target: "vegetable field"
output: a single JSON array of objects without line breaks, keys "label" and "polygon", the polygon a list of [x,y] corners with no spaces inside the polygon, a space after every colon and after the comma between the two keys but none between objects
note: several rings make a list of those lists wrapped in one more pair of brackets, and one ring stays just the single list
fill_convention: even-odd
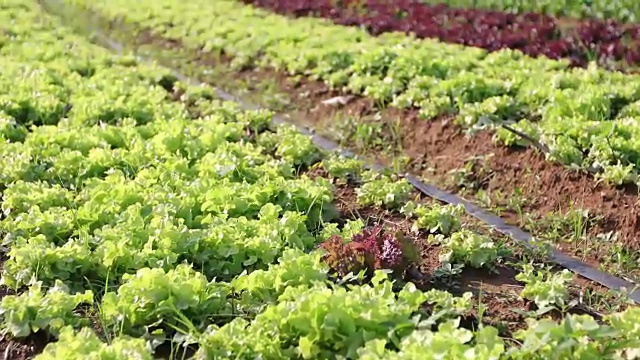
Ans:
[{"label": "vegetable field", "polygon": [[[571,67],[569,62],[529,57],[511,48],[493,52],[390,32],[375,36],[362,29],[336,25],[331,21],[309,17],[293,18],[275,14],[259,7],[244,6],[234,1],[217,1],[213,4],[164,2],[87,2],[75,0],[67,2],[96,14],[107,29],[140,50],[153,52],[172,66],[178,66],[207,81],[231,87],[239,94],[251,93],[253,99],[344,144],[402,170],[417,173],[443,187],[466,194],[542,239],[585,261],[591,261],[617,274],[634,279],[638,277],[640,209],[637,201],[638,165],[638,126],[635,120],[640,81],[637,75],[609,71],[593,64],[587,68]],[[344,104],[326,105],[332,98]],[[216,74],[223,67],[224,76]]]},{"label": "vegetable field", "polygon": [[[367,166],[370,155],[391,162],[384,150],[390,126],[378,131],[366,117],[355,120],[355,132],[332,131],[363,156],[349,157],[322,148],[292,125],[272,122],[275,111],[295,122],[315,108],[311,120],[335,121],[340,112],[325,109],[341,102],[344,112],[356,106],[383,125],[389,112],[431,126],[445,120],[474,140],[491,132],[500,150],[515,146],[532,156],[519,132],[539,147],[540,166],[577,167],[579,179],[627,200],[640,172],[637,117],[640,83],[635,75],[610,72],[596,67],[573,68],[566,62],[530,58],[512,49],[492,52],[394,33],[377,37],[365,31],[313,18],[292,19],[234,1],[70,1],[42,4],[32,0],[7,0],[0,5],[0,167],[2,259],[0,352],[8,359],[636,359],[640,350],[639,309],[625,291],[615,291],[557,266],[549,257],[553,246],[574,255],[582,248],[585,263],[634,281],[637,271],[631,267],[634,229],[630,224],[597,250],[586,239],[610,230],[580,209],[570,218],[563,212],[552,230],[532,215],[536,241],[526,247],[466,213],[464,206],[442,203],[424,195],[395,169],[376,171]],[[265,78],[277,81],[268,110],[246,110],[236,103],[219,100],[212,85],[227,84],[245,95],[266,94]],[[120,55],[98,45],[63,13],[85,14],[105,36],[122,39],[126,51]],[[274,106],[284,89],[296,89],[299,108]],[[173,68],[185,69],[203,82],[198,85],[180,80]],[[528,208],[515,192],[506,198],[525,217]],[[453,173],[461,184],[470,185],[464,174]],[[544,236],[558,235],[564,247]],[[606,263],[603,253],[621,256]],[[263,106],[267,97],[252,97]],[[318,96],[330,99],[318,107]]]}]

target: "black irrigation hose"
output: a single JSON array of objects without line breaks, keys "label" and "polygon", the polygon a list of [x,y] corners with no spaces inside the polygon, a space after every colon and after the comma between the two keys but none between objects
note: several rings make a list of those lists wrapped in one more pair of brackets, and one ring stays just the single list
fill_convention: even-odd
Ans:
[{"label": "black irrigation hose", "polygon": [[[504,235],[510,236],[514,240],[520,243],[528,249],[534,248],[532,235],[516,226],[507,224],[502,218],[454,194],[441,190],[434,186],[426,184],[410,173],[402,176],[418,190],[428,196],[448,204],[463,205],[466,213],[482,221]],[[558,265],[610,289],[625,292],[630,299],[640,304],[640,291],[636,285],[631,282],[599,270],[560,251],[554,249],[548,259]],[[210,84],[204,84],[188,77],[173,69],[169,68],[178,80],[197,86],[205,85],[212,88],[220,99],[236,103],[246,110],[255,110],[259,107],[246,103],[239,98]],[[354,153],[341,148],[337,143],[316,134],[308,129],[294,125],[300,133],[310,136],[313,142],[319,147],[328,151],[336,151],[345,156],[354,157]],[[92,30],[102,46],[107,47],[119,53],[123,53],[124,46],[105,35],[103,31],[97,28]],[[48,11],[59,15],[64,13],[64,5],[58,0],[40,0],[43,7]],[[375,162],[367,163],[368,168],[380,171],[385,167]],[[273,116],[274,125],[285,124],[292,125],[278,116]],[[137,56],[141,60],[146,62],[150,60]]]}]

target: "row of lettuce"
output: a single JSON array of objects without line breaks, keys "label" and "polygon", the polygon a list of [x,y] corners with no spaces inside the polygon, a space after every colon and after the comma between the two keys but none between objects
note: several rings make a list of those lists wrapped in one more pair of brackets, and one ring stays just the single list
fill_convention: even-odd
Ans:
[{"label": "row of lettuce", "polygon": [[567,59],[574,67],[587,67],[591,60],[610,70],[635,71],[640,63],[640,52],[637,45],[640,41],[640,26],[636,24],[623,24],[610,21],[584,20],[569,20],[536,13],[520,15],[502,11],[462,8],[454,8],[444,5],[430,5],[413,0],[380,1],[376,0],[242,0],[242,2],[270,10],[277,13],[295,17],[313,16],[331,19],[335,24],[362,27],[372,34],[377,34],[396,31],[415,34],[419,38],[433,38],[444,42],[476,47],[491,51],[508,48],[521,51],[531,57],[546,57],[552,59]]},{"label": "row of lettuce", "polygon": [[519,13],[540,13],[558,16],[565,16],[575,18],[591,18],[607,20],[609,19],[624,22],[634,23],[640,21],[640,3],[633,0],[522,0],[419,0],[425,3],[434,4],[446,4],[453,7],[464,8],[474,8],[504,11]]},{"label": "row of lettuce", "polygon": [[[29,0],[9,0],[0,5],[1,54],[0,133],[0,182],[3,216],[0,222],[4,245],[10,247],[2,272],[2,285],[26,291],[3,297],[0,307],[3,329],[18,338],[43,330],[58,340],[48,345],[38,359],[152,359],[155,346],[167,342],[198,345],[197,359],[280,359],[303,358],[420,359],[430,358],[527,359],[606,357],[630,358],[640,346],[637,308],[610,315],[601,324],[588,316],[571,316],[559,323],[549,320],[533,321],[517,335],[519,346],[509,346],[494,327],[486,326],[474,331],[461,327],[459,317],[474,305],[470,293],[459,298],[440,290],[420,291],[411,283],[397,287],[383,271],[371,272],[370,281],[359,285],[338,285],[323,252],[313,247],[327,238],[352,238],[364,225],[358,218],[338,227],[334,202],[336,178],[363,178],[356,191],[359,204],[391,207],[418,216],[415,227],[430,229],[452,259],[478,268],[497,259],[496,244],[459,227],[460,208],[411,204],[411,187],[404,181],[362,172],[361,164],[321,153],[308,139],[285,126],[269,131],[270,114],[261,111],[245,112],[230,104],[215,101],[207,88],[183,86],[177,91],[170,86],[174,80],[165,69],[137,63],[133,58],[112,55],[66,30],[58,21],[41,13],[36,3]],[[392,263],[397,251],[389,237],[384,237],[380,262]],[[311,179],[298,171],[318,162],[329,176]],[[532,273],[524,281],[542,289],[549,282]]]},{"label": "row of lettuce", "polygon": [[[594,66],[585,69],[569,68],[565,62],[529,58],[516,51],[506,50],[489,53],[483,50],[446,44],[430,39],[419,40],[402,34],[388,33],[374,37],[359,29],[334,25],[322,20],[305,18],[291,19],[228,0],[179,2],[150,0],[137,2],[68,0],[68,3],[87,7],[108,19],[121,19],[141,32],[151,32],[159,37],[178,39],[185,47],[201,49],[213,55],[223,54],[233,57],[233,65],[239,67],[268,67],[294,75],[303,75],[324,81],[330,86],[372,98],[379,104],[405,108],[418,107],[425,120],[454,114],[459,125],[477,128],[495,127],[506,123],[523,132],[546,148],[549,160],[593,170],[600,177],[614,184],[637,183],[640,164],[639,126],[636,120],[640,110],[640,77],[605,71]],[[500,127],[495,139],[508,145],[525,146],[529,142]]]}]

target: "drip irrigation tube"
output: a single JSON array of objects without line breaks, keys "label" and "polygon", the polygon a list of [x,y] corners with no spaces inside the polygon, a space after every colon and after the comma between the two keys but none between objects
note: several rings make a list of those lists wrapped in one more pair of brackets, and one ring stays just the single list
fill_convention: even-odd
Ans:
[{"label": "drip irrigation tube", "polygon": [[[465,212],[490,226],[503,235],[507,235],[527,248],[532,250],[534,237],[529,233],[516,226],[507,224],[502,218],[458,196],[423,182],[415,176],[410,174],[400,174],[419,191],[425,195],[445,203],[464,206]],[[623,292],[633,301],[640,304],[640,287],[631,282],[599,270],[554,248],[548,259],[558,265],[610,289]],[[310,137],[317,146],[328,151],[335,151],[347,157],[353,157],[357,155],[352,152],[341,148],[337,143],[318,135],[306,128],[291,124],[279,116],[273,116],[273,125],[285,124],[292,125],[301,133]],[[255,110],[260,108],[246,102],[241,99],[210,84],[204,84],[166,66],[179,81],[198,86],[204,85],[213,89],[217,96],[223,100],[238,103],[244,110]],[[89,30],[96,38],[98,44],[121,54],[125,51],[125,47],[105,34],[101,29],[92,26]],[[64,18],[66,5],[62,4],[60,0],[40,0],[41,4],[46,11]],[[380,164],[375,162],[368,162],[367,168],[380,171],[386,168]],[[152,60],[137,56],[140,61],[147,62]]]}]

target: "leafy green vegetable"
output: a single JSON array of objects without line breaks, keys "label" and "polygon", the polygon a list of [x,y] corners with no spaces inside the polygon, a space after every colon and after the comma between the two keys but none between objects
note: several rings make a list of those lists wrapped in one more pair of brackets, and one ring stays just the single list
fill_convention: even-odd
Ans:
[{"label": "leafy green vegetable", "polygon": [[63,359],[77,360],[86,359],[121,360],[129,359],[150,360],[154,358],[150,347],[145,340],[140,338],[136,339],[125,337],[117,337],[108,344],[103,343],[90,328],[84,328],[77,332],[69,327],[64,327],[61,332],[58,341],[47,345],[43,353],[36,356],[36,360]]},{"label": "leafy green vegetable", "polygon": [[223,283],[209,282],[202,274],[195,271],[187,265],[179,265],[174,269],[165,273],[162,269],[153,269],[145,268],[138,270],[136,274],[123,276],[124,283],[119,287],[116,293],[110,292],[105,294],[102,301],[101,312],[108,325],[127,333],[136,334],[144,334],[143,326],[161,326],[172,329],[177,328],[187,332],[192,329],[185,329],[184,318],[189,319],[191,326],[201,326],[207,323],[209,318],[230,315],[232,310],[227,298],[231,291],[229,284]]},{"label": "leafy green vegetable", "polygon": [[3,297],[0,306],[0,315],[2,319],[2,326],[15,337],[26,337],[32,333],[43,330],[57,337],[62,328],[68,325],[76,327],[89,324],[87,319],[74,312],[80,304],[93,304],[93,293],[88,290],[83,293],[69,294],[67,287],[62,282],[57,281],[55,286],[46,291],[42,290],[42,284],[38,282],[30,287],[29,290],[19,295],[7,295]]},{"label": "leafy green vegetable", "polygon": [[372,171],[368,171],[363,176],[365,183],[360,187],[356,191],[358,198],[358,202],[363,205],[385,206],[387,208],[391,209],[399,207],[408,200],[413,190],[412,186],[406,179],[394,180],[391,176],[378,174]]},{"label": "leafy green vegetable", "polygon": [[453,233],[448,237],[441,234],[430,236],[428,241],[442,246],[443,250],[440,256],[441,261],[447,263],[461,263],[475,268],[488,267],[492,267],[500,257],[501,248],[489,237],[464,229]]},{"label": "leafy green vegetable", "polygon": [[273,359],[280,359],[300,357],[306,359],[339,356],[354,358],[358,348],[368,341],[375,339],[386,339],[392,336],[402,336],[410,332],[413,327],[412,316],[425,299],[424,294],[416,289],[414,285],[408,284],[397,294],[392,291],[392,283],[387,281],[385,273],[379,272],[374,277],[371,285],[352,286],[347,289],[337,286],[316,285],[310,288],[306,286],[288,287],[280,298],[278,304],[269,306],[249,324],[245,320],[237,319],[222,327],[211,327],[203,336],[196,359],[232,357],[252,358],[258,356]]},{"label": "leafy green vegetable", "polygon": [[517,280],[525,283],[525,287],[521,293],[522,298],[534,301],[537,306],[542,309],[549,306],[564,307],[568,302],[569,298],[568,283],[573,279],[573,275],[569,270],[565,269],[560,272],[552,274],[548,272],[539,271],[535,271],[531,264],[525,264],[522,272],[515,276]]},{"label": "leafy green vegetable", "polygon": [[460,218],[464,213],[464,207],[461,205],[455,206],[450,204],[442,206],[438,204],[428,205],[421,204],[412,209],[411,214],[417,216],[417,218],[413,226],[413,230],[427,229],[431,233],[439,233],[445,235],[451,234],[451,232],[459,230],[461,225]]}]

